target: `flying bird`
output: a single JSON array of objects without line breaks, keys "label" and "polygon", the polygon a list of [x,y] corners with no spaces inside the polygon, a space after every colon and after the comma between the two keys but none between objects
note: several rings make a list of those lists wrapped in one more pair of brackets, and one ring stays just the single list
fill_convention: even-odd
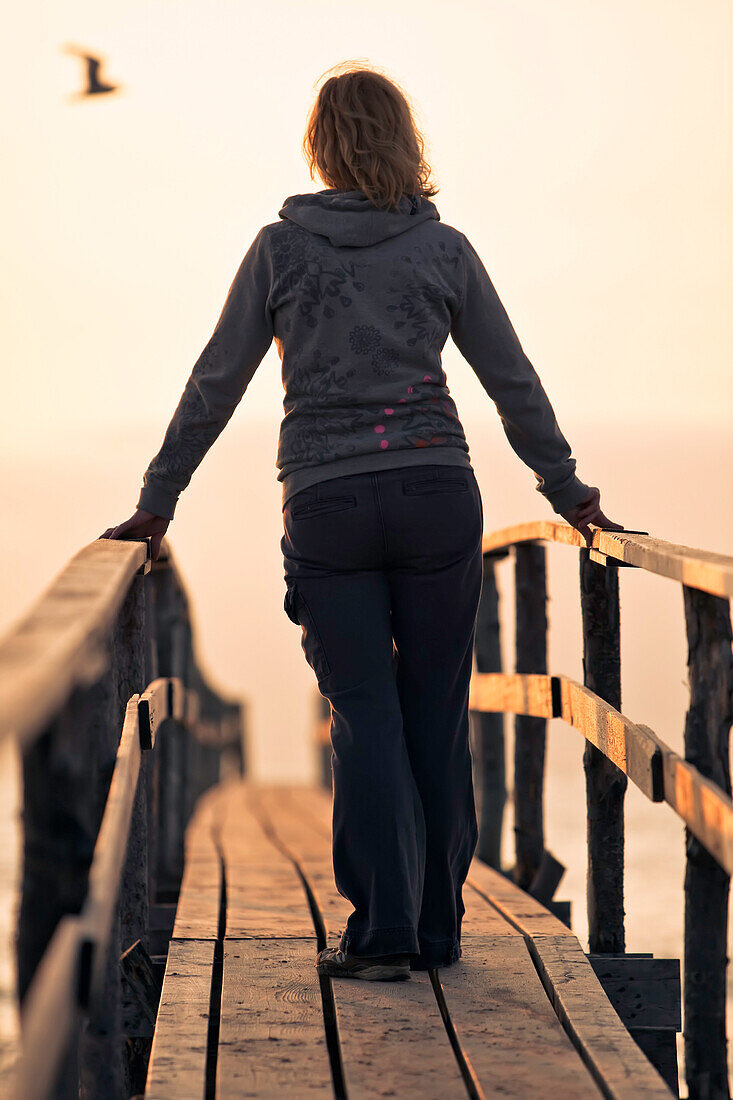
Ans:
[{"label": "flying bird", "polygon": [[120,90],[121,85],[108,83],[100,75],[100,68],[103,63],[103,58],[91,55],[80,49],[72,46],[65,46],[64,52],[80,57],[86,64],[86,87],[76,96],[71,98],[84,98],[95,95],[109,94]]}]

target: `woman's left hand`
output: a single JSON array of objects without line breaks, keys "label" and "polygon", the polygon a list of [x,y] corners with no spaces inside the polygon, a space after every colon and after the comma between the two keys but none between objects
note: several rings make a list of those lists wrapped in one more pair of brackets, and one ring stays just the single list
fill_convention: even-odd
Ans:
[{"label": "woman's left hand", "polygon": [[114,539],[141,539],[151,537],[151,560],[157,560],[162,540],[171,521],[142,509],[136,509],[135,513],[127,520],[115,527],[108,528],[100,537]]}]

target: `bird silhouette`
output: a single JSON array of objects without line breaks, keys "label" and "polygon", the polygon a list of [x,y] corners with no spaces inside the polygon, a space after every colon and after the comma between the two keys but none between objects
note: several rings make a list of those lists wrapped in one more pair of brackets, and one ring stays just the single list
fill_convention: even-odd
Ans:
[{"label": "bird silhouette", "polygon": [[120,90],[121,85],[108,83],[100,76],[100,69],[104,59],[90,54],[79,48],[70,45],[63,48],[64,52],[81,58],[86,64],[86,76],[87,82],[86,87],[73,98],[86,98],[90,96],[114,93]]}]

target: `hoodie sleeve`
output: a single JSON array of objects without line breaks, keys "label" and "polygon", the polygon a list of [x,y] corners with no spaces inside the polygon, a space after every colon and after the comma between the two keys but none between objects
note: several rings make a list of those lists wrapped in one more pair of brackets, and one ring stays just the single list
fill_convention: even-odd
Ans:
[{"label": "hoodie sleeve", "polygon": [[161,448],[146,470],[137,507],[172,520],[179,495],[188,485],[196,469],[231,417],[273,339],[273,322],[269,303],[271,286],[271,263],[267,236],[264,227],[251,244],[234,278],[213,333],[194,366],[166,432]]},{"label": "hoodie sleeve", "polygon": [[464,294],[460,307],[453,316],[451,334],[456,345],[471,366],[496,406],[506,435],[514,451],[535,474],[538,490],[546,497],[555,512],[561,512],[577,505],[590,494],[590,488],[577,478],[570,448],[557,423],[551,404],[536,372],[526,355],[480,258],[466,237],[462,235],[464,270]]}]

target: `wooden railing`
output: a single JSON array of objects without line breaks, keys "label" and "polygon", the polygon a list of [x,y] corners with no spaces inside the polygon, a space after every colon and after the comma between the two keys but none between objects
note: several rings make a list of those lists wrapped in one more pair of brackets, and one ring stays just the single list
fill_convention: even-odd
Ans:
[{"label": "wooden railing", "polygon": [[23,871],[17,937],[18,992],[21,1015],[21,1047],[12,1088],[17,1100],[52,1097],[123,1098],[142,1092],[165,959],[183,867],[184,829],[198,795],[218,780],[222,765],[229,771],[244,771],[243,713],[240,702],[225,699],[208,684],[196,657],[188,599],[167,543],[153,564],[148,541],[99,540],[80,550],[0,645],[0,736],[14,736],[21,746],[23,773]]},{"label": "wooden railing", "polygon": [[[588,819],[588,919],[590,956],[624,956],[624,798],[628,776],[652,802],[666,802],[686,824],[684,987],[686,1077],[691,1098],[729,1097],[726,1057],[726,989],[728,898],[733,862],[733,802],[731,798],[729,736],[733,715],[733,665],[729,600],[733,595],[733,559],[629,532],[595,531],[591,549],[574,529],[556,522],[538,522],[498,531],[484,539],[484,582],[476,636],[476,672],[472,678],[469,705],[474,714],[475,765],[481,820],[478,856],[498,868],[504,791],[503,729],[501,711],[516,714],[513,804],[516,841],[515,882],[549,904],[558,880],[558,863],[545,851],[542,799],[546,719],[560,717],[586,738],[585,763]],[[690,701],[684,732],[684,760],[647,727],[633,722],[621,713],[619,566],[637,567],[682,583],[689,652]],[[547,672],[547,593],[545,541],[579,548],[584,684]],[[496,564],[511,553],[514,557],[516,605],[516,672],[501,672]]]}]

